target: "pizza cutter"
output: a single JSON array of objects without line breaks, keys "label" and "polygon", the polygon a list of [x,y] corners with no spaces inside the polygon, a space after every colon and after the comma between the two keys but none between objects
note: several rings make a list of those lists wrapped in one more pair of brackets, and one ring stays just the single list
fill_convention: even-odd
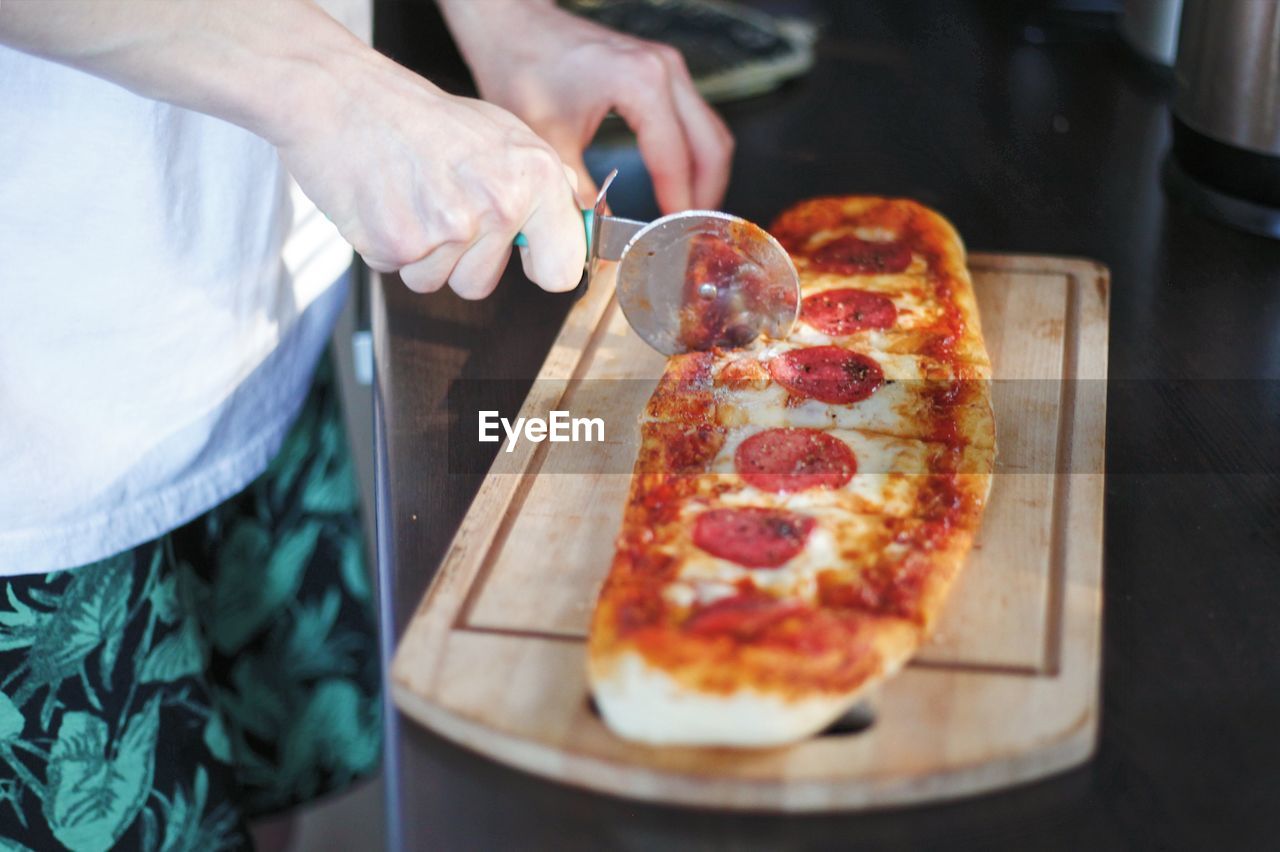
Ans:
[{"label": "pizza cutter", "polygon": [[[648,223],[607,215],[606,194],[617,173],[616,169],[604,180],[593,209],[583,211],[588,243],[588,287],[604,261],[617,261],[617,297],[628,323],[649,346],[666,355],[692,351],[745,346],[763,334],[776,339],[789,334],[799,314],[800,290],[797,271],[785,249],[763,229],[741,218],[714,211],[690,211],[672,214]],[[527,245],[521,234],[515,244]]]}]

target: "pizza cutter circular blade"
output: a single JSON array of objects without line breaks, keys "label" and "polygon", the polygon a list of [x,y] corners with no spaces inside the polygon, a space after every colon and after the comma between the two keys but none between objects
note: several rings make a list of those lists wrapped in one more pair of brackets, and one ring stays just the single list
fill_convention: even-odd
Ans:
[{"label": "pizza cutter circular blade", "polygon": [[[648,223],[610,216],[607,207],[607,191],[618,173],[615,168],[603,181],[593,208],[582,211],[586,231],[588,287],[604,261],[618,261],[617,294],[626,319],[643,340],[663,354],[745,346],[763,334],[774,339],[789,335],[799,313],[800,291],[797,271],[785,249],[766,231],[743,219],[715,211],[690,211],[673,214]],[[514,240],[517,246],[529,245],[522,233]]]},{"label": "pizza cutter circular blade", "polygon": [[[746,220],[715,211],[690,211],[665,216],[636,230],[620,253],[617,281],[618,300],[630,325],[653,348],[668,355],[695,350],[743,347],[762,335],[778,339],[789,334],[798,316],[800,297],[798,273],[785,249],[767,232]],[[609,217],[604,217],[603,227],[608,228]]]}]

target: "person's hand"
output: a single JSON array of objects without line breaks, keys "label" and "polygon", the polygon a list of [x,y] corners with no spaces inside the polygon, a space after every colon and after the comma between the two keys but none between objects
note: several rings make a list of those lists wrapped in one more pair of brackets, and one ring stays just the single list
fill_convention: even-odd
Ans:
[{"label": "person's hand", "polygon": [[149,0],[116,0],[112,3],[7,3],[0,0],[0,42],[96,75],[143,95],[216,116],[246,128],[275,144],[300,185],[376,271],[398,271],[413,290],[433,291],[448,283],[463,297],[480,298],[491,292],[507,262],[514,236],[523,229],[530,246],[521,251],[526,273],[538,286],[555,291],[571,290],[580,279],[585,259],[585,233],[574,195],[575,171],[566,168],[552,147],[517,118],[495,105],[451,96],[366,46],[309,0],[283,2],[154,3]]},{"label": "person's hand", "polygon": [[493,290],[508,261],[514,237],[523,230],[529,245],[521,250],[526,275],[543,289],[559,292],[575,288],[584,268],[586,248],[582,217],[575,198],[576,173],[564,165],[554,149],[509,112],[491,104],[447,94],[420,77],[369,51],[341,68],[328,91],[319,93],[326,106],[304,105],[278,144],[285,163],[305,191],[375,271],[399,273],[412,290],[431,293],[448,283],[461,297],[481,299]]},{"label": "person's hand", "polygon": [[680,53],[676,49],[617,33],[556,8],[550,0],[441,0],[441,6],[484,98],[513,112],[555,148],[562,159],[579,173],[579,201],[588,206],[596,193],[581,157],[608,112],[616,111],[636,133],[640,152],[652,177],[659,206],[667,213],[692,207],[713,208],[721,203],[729,177],[734,140],[726,126],[698,94]]}]

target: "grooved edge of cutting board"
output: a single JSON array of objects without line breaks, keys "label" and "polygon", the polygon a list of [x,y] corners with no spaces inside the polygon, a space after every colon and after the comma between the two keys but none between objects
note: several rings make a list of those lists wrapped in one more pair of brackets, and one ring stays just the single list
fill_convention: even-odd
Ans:
[{"label": "grooved edge of cutting board", "polygon": [[[692,806],[779,811],[858,809],[951,798],[1033,780],[1083,762],[1094,750],[1098,717],[1108,296],[1108,270],[1090,260],[976,253],[968,258],[997,379],[993,386],[999,449],[992,493],[982,531],[934,635],[908,667],[873,696],[877,721],[862,733],[821,736],[783,749],[748,750],[640,747],[613,736],[587,706],[584,630],[607,569],[629,479],[616,460],[634,457],[634,434],[600,445],[522,444],[498,455],[399,645],[392,668],[392,696],[405,713],[446,738],[507,764],[554,780],[620,796]],[[610,404],[580,392],[585,380],[656,380],[664,363],[627,330],[607,279],[599,279],[569,314],[520,413],[541,416],[554,409]],[[600,473],[556,473],[565,453],[601,452]],[[625,392],[607,422],[633,424],[646,397]]]}]

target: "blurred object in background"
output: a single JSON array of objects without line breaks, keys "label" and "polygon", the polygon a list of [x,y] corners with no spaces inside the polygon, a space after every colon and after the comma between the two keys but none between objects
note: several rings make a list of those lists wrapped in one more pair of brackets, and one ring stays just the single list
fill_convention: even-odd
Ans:
[{"label": "blurred object in background", "polygon": [[1163,66],[1172,67],[1176,58],[1180,20],[1184,0],[1125,0],[1120,30],[1125,39],[1135,51],[1145,59]]},{"label": "blurred object in background", "polygon": [[1102,14],[1114,15],[1121,12],[1122,0],[1049,0],[1044,5],[1050,10],[1059,12],[1091,14],[1091,15]]},{"label": "blurred object in background", "polygon": [[803,19],[778,16],[723,0],[559,0],[564,8],[621,32],[674,46],[681,51],[700,92],[710,101],[721,102],[763,94],[808,71],[813,65],[813,46],[817,36],[817,26]]},{"label": "blurred object in background", "polygon": [[1173,110],[1173,152],[1168,169],[1170,190],[1203,212],[1247,230],[1280,238],[1280,3],[1266,0],[1185,0],[1176,67],[1177,90]]}]

